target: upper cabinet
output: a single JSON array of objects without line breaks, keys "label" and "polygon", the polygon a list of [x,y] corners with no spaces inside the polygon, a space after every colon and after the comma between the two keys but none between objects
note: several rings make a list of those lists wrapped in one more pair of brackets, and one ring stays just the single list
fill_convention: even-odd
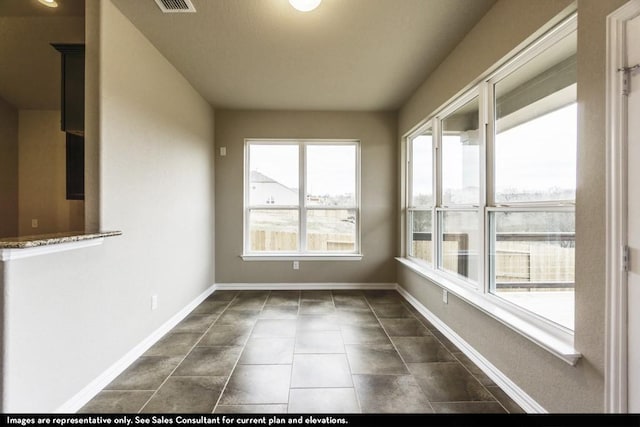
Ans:
[{"label": "upper cabinet", "polygon": [[61,130],[70,133],[81,136],[84,136],[84,93],[85,71],[85,44],[52,44],[52,46],[62,54],[62,79]]}]

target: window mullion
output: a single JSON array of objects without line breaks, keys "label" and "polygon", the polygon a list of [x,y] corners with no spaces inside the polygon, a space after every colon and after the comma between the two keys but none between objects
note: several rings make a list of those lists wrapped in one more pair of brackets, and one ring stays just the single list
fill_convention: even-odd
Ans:
[{"label": "window mullion", "polygon": [[488,293],[488,259],[490,251],[489,244],[490,240],[489,231],[487,227],[486,212],[485,208],[488,202],[491,198],[490,193],[493,187],[490,182],[489,175],[492,174],[492,168],[488,161],[490,148],[489,139],[491,116],[493,112],[492,103],[492,94],[489,83],[485,82],[480,84],[479,93],[479,112],[480,116],[479,137],[480,141],[479,160],[479,181],[480,195],[478,215],[480,244],[478,258],[478,274],[479,290],[484,293]]},{"label": "window mullion", "polygon": [[413,243],[414,227],[413,225],[415,208],[413,200],[414,200],[413,194],[415,185],[413,181],[414,177],[413,170],[414,158],[413,138],[407,138],[406,144],[407,150],[407,180],[409,183],[407,190],[407,205],[410,209],[407,209],[406,246],[406,253],[414,257]]},{"label": "window mullion", "polygon": [[432,211],[432,229],[433,251],[433,265],[435,269],[439,269],[441,264],[442,256],[442,246],[440,236],[440,214],[437,209],[442,206],[442,173],[441,169],[442,165],[442,129],[440,116],[433,119],[433,161],[433,177],[434,203]]},{"label": "window mullion", "polygon": [[251,248],[250,225],[250,216],[251,208],[249,203],[250,199],[250,176],[251,174],[249,164],[250,166],[250,155],[249,142],[245,140],[244,149],[244,191],[243,195],[244,199],[243,222],[243,253],[249,253]]},{"label": "window mullion", "polygon": [[483,289],[485,294],[490,294],[494,286],[494,280],[492,272],[495,271],[495,258],[491,254],[495,253],[495,247],[492,237],[494,235],[495,227],[490,218],[490,208],[495,206],[495,131],[496,127],[495,122],[496,113],[495,88],[492,81],[485,81],[484,86],[485,88],[484,92],[486,96],[484,104],[486,111],[485,142],[485,157],[484,162],[486,174],[485,175],[485,203],[483,208],[484,244],[485,252],[483,258]]},{"label": "window mullion", "polygon": [[302,142],[303,143],[299,143],[299,198],[299,250],[302,254],[307,252],[307,238],[306,234],[307,228],[306,193],[307,194],[306,163],[306,158],[307,144]]}]

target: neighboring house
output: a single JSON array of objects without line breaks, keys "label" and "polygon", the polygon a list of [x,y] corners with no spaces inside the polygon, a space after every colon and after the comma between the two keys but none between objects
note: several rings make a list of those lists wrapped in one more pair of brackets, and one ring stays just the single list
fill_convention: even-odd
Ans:
[{"label": "neighboring house", "polygon": [[258,205],[262,204],[269,205],[283,205],[291,206],[299,204],[297,189],[292,189],[277,181],[257,171],[251,171],[250,180],[250,187],[249,192],[251,205]]}]

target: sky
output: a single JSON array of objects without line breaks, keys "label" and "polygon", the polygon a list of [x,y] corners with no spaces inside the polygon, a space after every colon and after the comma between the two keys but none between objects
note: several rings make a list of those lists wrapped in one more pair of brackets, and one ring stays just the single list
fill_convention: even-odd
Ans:
[{"label": "sky", "polygon": [[[556,187],[563,189],[575,189],[576,183],[577,127],[577,107],[575,103],[510,129],[497,135],[495,153],[496,191],[500,192],[510,188],[527,191],[543,190]],[[444,142],[446,146],[447,162],[443,167],[443,181],[451,189],[463,189],[463,146],[457,142],[460,137],[446,136]],[[414,194],[430,192],[427,186],[431,185],[431,180],[426,178],[431,169],[430,136],[420,136],[414,150],[414,166],[422,179],[417,179]],[[477,168],[469,168],[477,172]]]},{"label": "sky", "polygon": [[[356,145],[307,145],[307,182],[308,194],[315,195],[341,195],[347,193],[355,194],[356,172],[355,167]],[[298,145],[250,145],[250,169],[257,171],[291,188],[299,188],[299,150]]]},{"label": "sky", "polygon": [[[510,189],[526,191],[542,191],[553,188],[575,189],[577,141],[576,129],[577,105],[572,104],[565,107],[510,129],[497,135],[495,143],[495,168],[496,189],[498,193]],[[307,180],[308,193],[314,195],[341,195],[345,193],[355,192],[355,162],[356,148],[352,145],[335,145],[329,146],[307,145]],[[299,145],[282,145],[251,145],[250,160],[251,170],[256,170],[291,188],[299,188]],[[477,174],[478,167],[465,167],[463,156],[464,147],[457,136],[445,136],[446,154],[446,163],[443,168],[443,181],[449,189],[463,189],[464,170]],[[420,178],[415,180],[414,194],[424,194],[431,183],[430,175],[431,165],[431,136],[419,136],[416,140],[413,159],[417,174]],[[467,161],[472,160],[477,163],[477,145],[472,155],[467,157]]]}]

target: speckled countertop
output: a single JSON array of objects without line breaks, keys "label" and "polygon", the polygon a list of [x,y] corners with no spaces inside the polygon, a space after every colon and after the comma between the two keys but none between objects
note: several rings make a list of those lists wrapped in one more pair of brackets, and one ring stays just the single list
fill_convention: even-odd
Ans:
[{"label": "speckled countertop", "polygon": [[20,249],[38,247],[57,244],[75,242],[121,235],[122,231],[108,231],[104,232],[87,233],[79,232],[71,232],[36,235],[5,238],[0,238],[0,249]]}]

